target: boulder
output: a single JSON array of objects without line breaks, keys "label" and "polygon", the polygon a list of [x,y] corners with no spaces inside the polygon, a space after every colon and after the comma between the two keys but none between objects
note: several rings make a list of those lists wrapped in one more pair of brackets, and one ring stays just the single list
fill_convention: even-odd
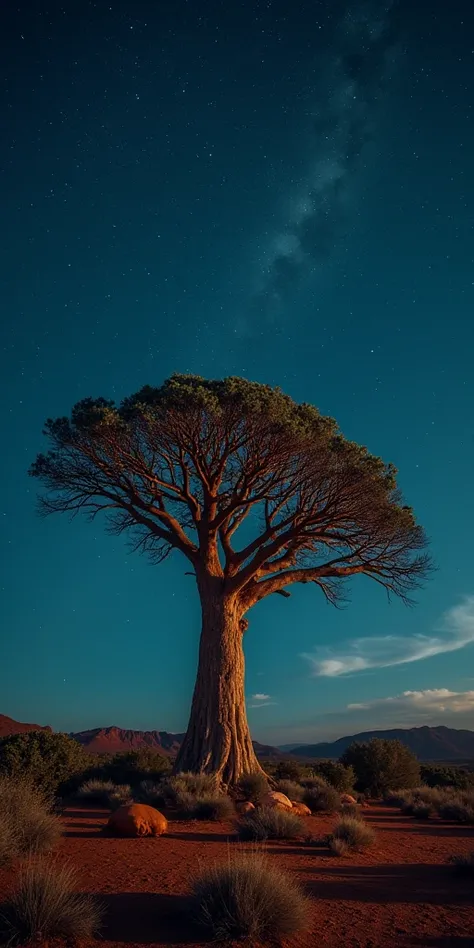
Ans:
[{"label": "boulder", "polygon": [[260,806],[273,808],[275,807],[287,810],[292,810],[292,803],[286,795],[277,791],[269,791],[268,793],[264,794],[260,800]]},{"label": "boulder", "polygon": [[111,814],[107,827],[108,831],[112,834],[128,837],[160,836],[167,831],[167,819],[156,808],[143,804],[128,804],[120,807]]},{"label": "boulder", "polygon": [[346,793],[341,795],[341,803],[344,805],[357,804],[357,800],[352,796]]},{"label": "boulder", "polygon": [[307,805],[300,801],[292,801],[292,811],[300,816],[311,816],[311,811]]},{"label": "boulder", "polygon": [[241,815],[245,815],[255,810],[255,807],[253,803],[249,801],[244,801],[246,802],[241,802],[236,805],[237,812]]}]

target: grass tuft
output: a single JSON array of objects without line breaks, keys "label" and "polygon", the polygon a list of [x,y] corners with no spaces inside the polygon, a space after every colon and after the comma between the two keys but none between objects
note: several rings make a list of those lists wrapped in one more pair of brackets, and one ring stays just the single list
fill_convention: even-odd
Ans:
[{"label": "grass tuft", "polygon": [[282,810],[276,807],[261,807],[242,817],[237,825],[238,835],[241,840],[245,841],[249,840],[262,841],[268,839],[294,839],[304,835],[305,827],[300,817],[288,810]]},{"label": "grass tuft", "polygon": [[337,822],[329,843],[331,851],[338,855],[345,853],[364,850],[370,847],[375,842],[375,833],[363,820],[344,817]]},{"label": "grass tuft", "polygon": [[235,814],[234,806],[231,799],[227,796],[223,794],[216,794],[212,795],[205,795],[195,798],[192,810],[192,818],[199,820],[213,820],[217,821],[231,819]]},{"label": "grass tuft", "polygon": [[293,802],[303,802],[303,799],[305,791],[301,784],[288,779],[282,779],[277,782],[276,790],[284,794]]},{"label": "grass tuft", "polygon": [[228,861],[206,870],[193,881],[193,910],[196,921],[215,939],[220,940],[240,938],[249,938],[253,944],[256,940],[278,939],[298,933],[308,927],[310,916],[310,902],[289,874],[269,864],[262,854],[256,852],[248,855],[229,857]]},{"label": "grass tuft", "polygon": [[269,785],[264,773],[257,773],[243,774],[240,778],[237,785],[240,792],[244,795],[246,799],[257,805],[264,795],[269,792]]},{"label": "grass tuft", "polygon": [[23,945],[31,940],[59,937],[77,940],[91,938],[99,928],[102,914],[99,906],[92,897],[75,891],[76,876],[72,868],[38,864],[29,866],[22,870],[16,887],[8,900],[0,909],[0,924],[4,940],[10,945]]},{"label": "grass tuft", "polygon": [[9,863],[13,857],[41,854],[50,850],[58,842],[62,832],[60,820],[51,810],[51,801],[39,790],[24,782],[10,778],[0,778],[0,824],[2,828],[0,835],[0,862]]}]

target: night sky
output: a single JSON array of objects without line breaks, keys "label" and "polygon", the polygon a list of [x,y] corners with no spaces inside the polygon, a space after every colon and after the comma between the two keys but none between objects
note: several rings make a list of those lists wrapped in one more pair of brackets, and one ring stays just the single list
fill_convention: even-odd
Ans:
[{"label": "night sky", "polygon": [[1,10],[1,42],[2,364],[2,642],[0,656],[0,713],[66,730],[108,725],[183,730],[186,725],[196,666],[199,620],[196,589],[178,553],[158,568],[128,551],[125,539],[107,536],[102,524],[57,517],[42,522],[35,513],[36,482],[27,477],[27,468],[44,445],[43,420],[68,413],[73,403],[87,395],[119,399],[146,384],[158,385],[175,370],[219,378],[231,374],[269,383],[337,418],[343,433],[398,466],[400,486],[431,538],[437,571],[411,611],[363,578],[351,584],[351,603],[337,612],[313,586],[293,587],[290,601],[274,596],[254,609],[246,637],[248,713],[253,737],[275,743],[335,737],[367,728],[427,723],[474,728],[473,420],[474,394],[474,8],[468,0],[404,0],[399,4],[343,4],[313,0],[190,0],[15,2]]}]

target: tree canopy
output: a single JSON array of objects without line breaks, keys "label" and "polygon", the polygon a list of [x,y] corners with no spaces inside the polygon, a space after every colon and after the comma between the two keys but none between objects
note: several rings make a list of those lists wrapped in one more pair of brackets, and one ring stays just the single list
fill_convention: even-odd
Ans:
[{"label": "tree canopy", "polygon": [[[45,427],[51,450],[39,455],[29,471],[47,488],[40,502],[41,513],[65,512],[86,514],[92,519],[104,511],[111,532],[131,534],[134,549],[144,551],[157,563],[176,548],[190,561],[196,574],[203,566],[248,608],[270,593],[288,594],[285,587],[296,582],[314,582],[332,602],[338,601],[343,581],[352,574],[364,574],[407,602],[430,568],[425,536],[410,507],[404,505],[396,483],[396,469],[340,434],[336,422],[307,403],[298,404],[279,389],[235,377],[209,381],[198,376],[175,374],[159,387],[146,386],[117,406],[105,398],[87,398],[74,405],[70,416],[47,420]],[[238,529],[250,514],[257,526],[253,540],[238,545]]]}]

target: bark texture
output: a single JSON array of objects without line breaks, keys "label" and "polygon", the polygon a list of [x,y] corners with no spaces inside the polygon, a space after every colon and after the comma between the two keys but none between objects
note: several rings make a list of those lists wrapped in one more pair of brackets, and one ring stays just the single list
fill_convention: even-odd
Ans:
[{"label": "bark texture", "polygon": [[202,623],[197,676],[187,732],[176,761],[175,772],[191,771],[215,774],[217,779],[225,786],[234,785],[243,773],[263,772],[254,750],[247,722],[244,683],[243,631],[247,624],[241,617],[238,601],[214,592],[201,593]]}]

